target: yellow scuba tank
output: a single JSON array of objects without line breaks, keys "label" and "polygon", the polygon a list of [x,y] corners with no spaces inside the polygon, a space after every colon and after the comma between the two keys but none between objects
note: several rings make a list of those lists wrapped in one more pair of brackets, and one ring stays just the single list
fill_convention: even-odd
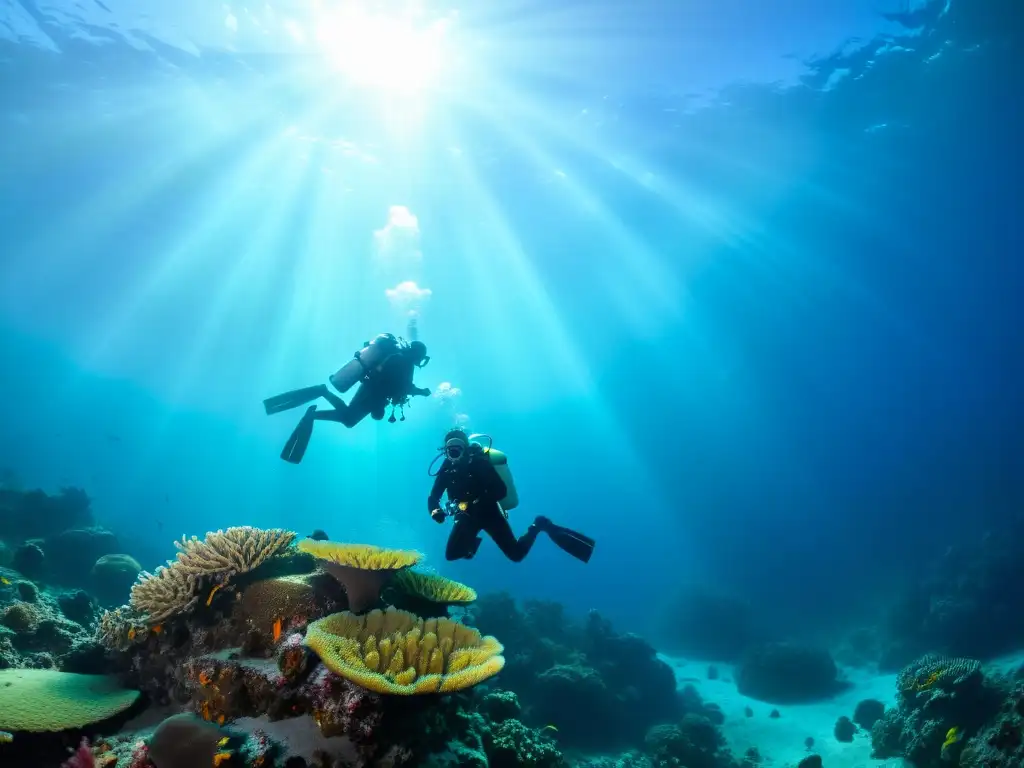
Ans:
[{"label": "yellow scuba tank", "polygon": [[[482,434],[473,434],[468,438],[470,442],[479,445],[490,461],[506,486],[507,492],[505,497],[498,502],[505,512],[518,506],[519,502],[518,495],[512,474],[508,464],[508,459],[505,453],[492,447],[490,437]],[[483,439],[487,439],[487,445],[483,444]]]}]

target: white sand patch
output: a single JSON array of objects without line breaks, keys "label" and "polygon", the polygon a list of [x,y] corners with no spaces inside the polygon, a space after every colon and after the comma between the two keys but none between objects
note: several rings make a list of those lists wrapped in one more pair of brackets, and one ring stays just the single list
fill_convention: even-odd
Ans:
[{"label": "white sand patch", "polygon": [[[830,699],[812,704],[778,705],[752,699],[739,693],[734,682],[734,668],[725,664],[715,664],[720,676],[715,681],[707,678],[708,662],[693,662],[658,654],[674,670],[680,691],[687,685],[693,685],[707,703],[718,704],[726,718],[721,730],[735,756],[740,759],[749,748],[756,747],[762,758],[762,765],[778,768],[795,768],[799,761],[811,754],[820,754],[825,768],[905,768],[903,759],[872,760],[870,734],[859,728],[851,743],[838,742],[834,735],[834,726],[839,717],[846,716],[852,719],[857,703],[865,699],[878,699],[888,708],[896,705],[895,674],[882,675],[859,669],[843,669],[842,673],[853,686]],[[777,720],[768,716],[776,708],[781,716]],[[805,742],[809,736],[815,741],[809,750]],[[747,706],[754,712],[752,718],[745,715]]]}]

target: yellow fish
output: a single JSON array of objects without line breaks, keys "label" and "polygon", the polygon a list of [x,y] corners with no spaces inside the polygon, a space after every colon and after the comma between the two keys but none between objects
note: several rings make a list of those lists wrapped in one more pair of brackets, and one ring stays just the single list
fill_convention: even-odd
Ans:
[{"label": "yellow fish", "polygon": [[217,743],[218,749],[222,749],[224,747],[229,743],[230,739],[230,737],[224,737]]},{"label": "yellow fish", "polygon": [[211,604],[216,593],[222,588],[223,584],[218,584],[212,588],[206,601],[206,605],[208,608]]},{"label": "yellow fish", "polygon": [[0,577],[0,584],[4,585],[5,586],[9,586],[12,582],[8,579],[5,577]]},{"label": "yellow fish", "polygon": [[961,740],[962,736],[962,732],[958,727],[954,726],[948,730],[945,740],[941,749],[945,749]]}]

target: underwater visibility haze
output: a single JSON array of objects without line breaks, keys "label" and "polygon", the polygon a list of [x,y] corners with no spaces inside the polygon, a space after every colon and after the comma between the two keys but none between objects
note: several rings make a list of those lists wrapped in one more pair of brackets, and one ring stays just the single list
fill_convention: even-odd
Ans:
[{"label": "underwater visibility haze", "polygon": [[[0,696],[0,763],[14,765],[216,765],[491,764],[629,762],[702,768],[883,765],[1019,765],[1021,723],[996,721],[1000,702],[1023,696],[1013,671],[1024,642],[1021,541],[1024,475],[1020,296],[1024,296],[1019,99],[1024,14],[1012,0],[803,0],[762,4],[655,0],[456,3],[344,1],[238,3],[12,0],[0,7],[0,666],[20,688],[78,692],[68,673],[102,675],[111,687],[92,708],[44,727]],[[401,338],[387,370],[401,392],[384,393],[384,365],[350,389],[328,379],[382,332]],[[508,524],[537,543],[519,563],[493,542],[514,489]],[[441,458],[451,429],[489,436],[491,452]],[[485,529],[474,557],[451,560],[450,533],[468,522]],[[416,573],[473,587],[425,603]],[[349,428],[330,402],[365,397],[368,416]],[[459,514],[431,517],[437,469]],[[388,709],[426,691],[459,694],[432,708]],[[311,428],[308,449],[287,462],[286,441]],[[304,736],[270,726],[303,720]],[[417,339],[428,359],[404,362]],[[946,707],[954,692],[974,715]],[[372,555],[342,544],[386,547]]]}]

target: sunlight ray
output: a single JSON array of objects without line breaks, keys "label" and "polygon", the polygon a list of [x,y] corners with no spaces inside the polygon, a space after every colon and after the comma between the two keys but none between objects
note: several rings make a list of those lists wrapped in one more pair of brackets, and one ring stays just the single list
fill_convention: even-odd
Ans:
[{"label": "sunlight ray", "polygon": [[[628,317],[635,328],[670,321],[680,315],[685,290],[673,273],[664,267],[660,257],[624,225],[621,218],[606,205],[595,193],[573,180],[569,174],[561,173],[558,183],[566,188],[568,202],[594,218],[608,244],[605,255],[614,257],[618,263],[617,269],[607,271],[607,288],[616,301],[622,314]],[[495,127],[542,172],[554,173],[559,163],[535,142],[527,138],[525,131],[518,131],[496,121]],[[628,285],[623,284],[623,278],[630,280]]]},{"label": "sunlight ray", "polygon": [[91,364],[101,365],[105,359],[113,359],[122,353],[133,335],[143,325],[142,318],[153,307],[158,305],[160,298],[187,294],[196,267],[210,258],[208,244],[213,242],[215,234],[224,227],[228,211],[233,206],[240,179],[250,180],[268,172],[268,158],[260,152],[247,155],[243,164],[233,172],[221,174],[216,187],[205,191],[203,196],[211,201],[204,215],[183,233],[176,244],[168,244],[167,248],[152,257],[153,265],[141,281],[124,294],[122,301],[112,307],[107,317],[98,323],[98,330],[93,334],[96,338],[88,354]]},{"label": "sunlight ray", "polygon": [[[134,184],[126,185],[122,175],[112,175],[103,180],[97,180],[98,189],[91,194],[87,202],[63,214],[59,222],[40,231],[25,247],[19,258],[9,264],[16,272],[8,279],[18,283],[21,294],[40,298],[42,294],[53,294],[57,285],[78,280],[80,271],[90,269],[78,254],[86,244],[98,242],[116,230],[117,226],[133,217],[159,191],[181,176],[183,169],[205,162],[225,151],[246,127],[244,123],[233,128],[224,128],[210,135],[202,142],[186,141],[149,158],[150,162],[146,168],[133,168]],[[148,114],[147,119],[160,120],[155,114]]]},{"label": "sunlight ray", "polygon": [[[535,364],[550,372],[543,380],[554,382],[560,396],[583,398],[595,430],[603,436],[602,444],[608,446],[609,461],[640,479],[642,487],[651,489],[649,496],[651,506],[664,511],[665,504],[658,488],[631,441],[594,385],[594,377],[579,352],[557,311],[530,265],[530,260],[502,215],[492,194],[466,159],[459,157],[456,162],[463,189],[471,191],[483,213],[483,231],[494,234],[496,241],[485,250],[475,249],[469,253],[487,252],[491,258],[489,262],[470,255],[465,264],[472,270],[473,293],[483,286],[488,300],[496,302],[489,307],[491,315],[500,314],[500,308],[507,307],[516,313],[489,325],[491,334],[499,333],[498,326],[504,325],[506,340],[500,347],[517,362],[530,357]],[[498,280],[503,287],[502,294],[527,297],[528,308],[522,311],[499,299]],[[528,318],[539,324],[543,333],[533,334],[522,323]],[[523,375],[510,367],[508,380],[510,387]],[[521,348],[524,336],[534,341],[530,350]]]},{"label": "sunlight ray", "polygon": [[[274,248],[280,245],[285,223],[296,206],[301,204],[295,193],[301,179],[308,170],[300,164],[287,162],[289,146],[279,137],[275,143],[264,148],[259,180],[264,181],[274,190],[275,205],[258,219],[258,223],[250,232],[247,242],[242,244],[231,268],[223,278],[215,300],[205,308],[203,316],[195,329],[189,353],[179,366],[180,375],[175,378],[171,391],[175,399],[183,397],[207,368],[206,359],[216,345],[224,343],[228,335],[248,338],[248,328],[229,333],[224,324],[230,313],[240,309],[242,294],[247,296],[245,314],[258,316],[269,292],[273,271],[266,266],[275,260]],[[248,179],[237,188],[245,189],[253,187],[255,179]]]},{"label": "sunlight ray", "polygon": [[[586,152],[596,161],[611,166],[631,180],[634,185],[659,196],[671,205],[675,211],[688,221],[717,238],[727,239],[739,236],[743,231],[735,224],[735,212],[725,198],[706,189],[699,190],[678,177],[671,179],[653,171],[656,163],[646,163],[637,156],[616,148],[600,146],[583,134],[575,123],[557,118],[517,92],[506,90],[500,100],[520,116],[514,121],[504,121],[503,126],[512,123],[533,126],[556,138],[564,144]],[[501,83],[493,83],[494,90],[501,88]]]}]

